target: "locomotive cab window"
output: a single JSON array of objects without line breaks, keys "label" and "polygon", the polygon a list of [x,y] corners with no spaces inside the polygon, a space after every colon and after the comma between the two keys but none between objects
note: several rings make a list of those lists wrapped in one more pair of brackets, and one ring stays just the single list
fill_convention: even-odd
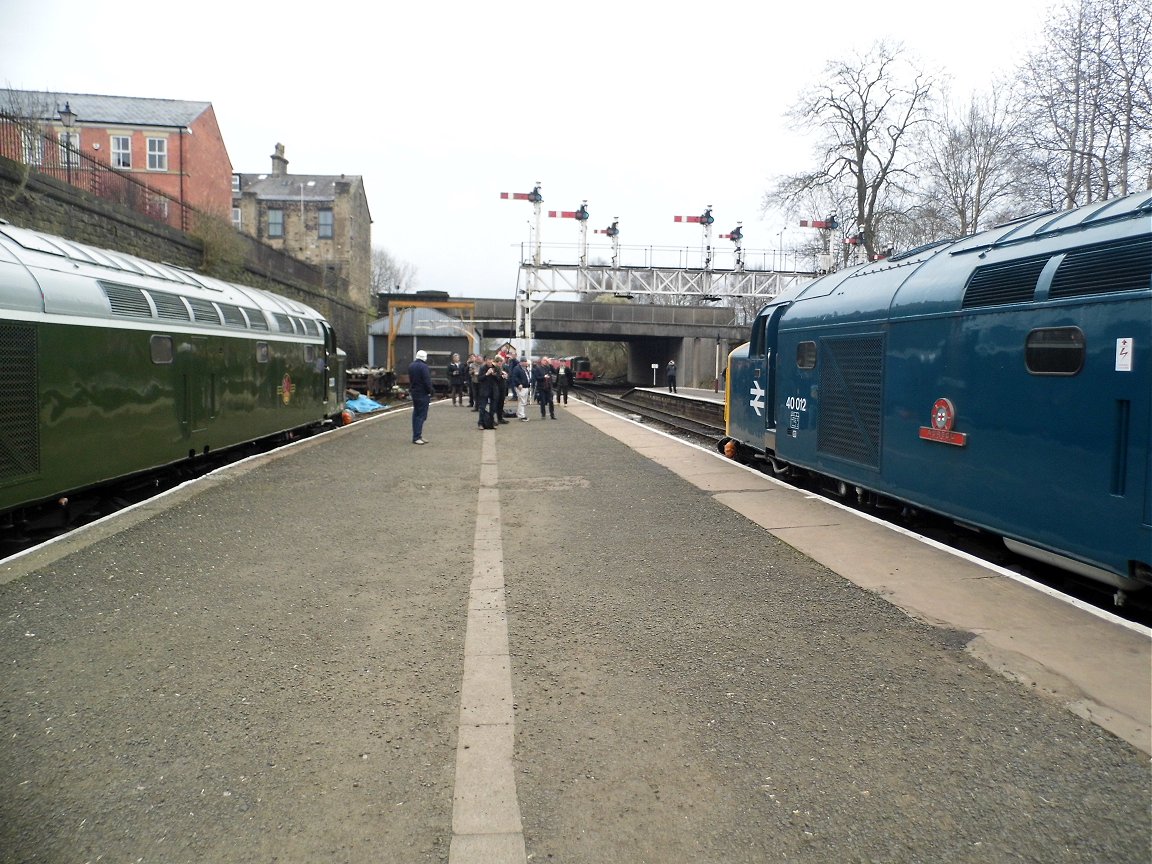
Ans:
[{"label": "locomotive cab window", "polygon": [[150,339],[150,347],[151,359],[154,364],[165,365],[173,363],[174,354],[172,337],[163,335],[152,335]]},{"label": "locomotive cab window", "polygon": [[798,368],[808,370],[815,368],[817,360],[817,347],[815,342],[811,341],[801,342],[797,345],[796,363]]},{"label": "locomotive cab window", "polygon": [[1039,375],[1073,376],[1083,368],[1086,351],[1084,333],[1077,327],[1062,327],[1060,328],[1042,328],[1031,331],[1027,336],[1025,357],[1027,370],[1032,374]]},{"label": "locomotive cab window", "polygon": [[266,342],[256,342],[256,358],[258,363],[265,363],[269,362],[269,344]]}]

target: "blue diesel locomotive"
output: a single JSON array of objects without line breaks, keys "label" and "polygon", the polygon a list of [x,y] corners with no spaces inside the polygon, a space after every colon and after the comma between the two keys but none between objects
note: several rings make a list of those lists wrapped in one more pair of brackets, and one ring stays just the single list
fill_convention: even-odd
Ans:
[{"label": "blue diesel locomotive", "polygon": [[1145,192],[1064,212],[1032,216],[953,242],[943,242],[825,276],[774,298],[756,317],[749,342],[731,352],[726,383],[726,435],[719,447],[731,457],[766,459],[778,473],[805,472],[831,479],[834,488],[867,501],[894,500],[1002,536],[1011,549],[1117,587],[1117,599],[1152,582],[1152,193]]},{"label": "blue diesel locomotive", "polygon": [[321,425],[338,416],[342,405],[342,356],[329,323],[312,308],[259,289],[227,283],[180,268],[0,223],[0,529],[26,522],[41,502],[51,502],[83,489],[305,427]]}]

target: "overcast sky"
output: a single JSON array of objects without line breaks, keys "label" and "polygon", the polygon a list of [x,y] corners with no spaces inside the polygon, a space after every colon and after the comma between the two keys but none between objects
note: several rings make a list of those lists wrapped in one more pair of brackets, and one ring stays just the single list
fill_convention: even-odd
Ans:
[{"label": "overcast sky", "polygon": [[[540,181],[546,210],[574,210],[588,200],[590,242],[607,242],[591,232],[619,218],[622,246],[700,248],[700,227],[674,223],[674,215],[698,215],[712,204],[717,234],[743,223],[746,250],[792,246],[803,229],[760,211],[761,197],[775,177],[814,167],[808,142],[788,125],[784,112],[830,60],[849,58],[882,39],[903,43],[923,67],[949,76],[957,94],[985,90],[1039,41],[1051,0],[971,0],[963,4],[927,4],[920,0],[827,0],[811,3],[730,0],[720,3],[619,0],[362,3],[337,0],[316,4],[220,2],[126,8],[67,0],[0,0],[0,84],[17,89],[211,101],[235,171],[266,172],[275,143],[285,144],[289,173],[362,175],[373,220],[372,243],[417,268],[417,289],[444,290],[460,296],[513,297],[522,245],[530,243],[531,204],[500,199],[500,192],[527,192]],[[544,217],[541,233],[549,259],[576,262],[576,221]],[[609,257],[606,244],[590,256]]]}]

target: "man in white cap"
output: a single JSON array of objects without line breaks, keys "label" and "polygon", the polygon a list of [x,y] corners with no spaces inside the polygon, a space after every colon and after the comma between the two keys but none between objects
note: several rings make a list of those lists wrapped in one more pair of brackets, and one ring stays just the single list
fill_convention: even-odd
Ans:
[{"label": "man in white cap", "polygon": [[430,370],[427,364],[427,352],[423,350],[418,350],[408,370],[409,380],[409,393],[413,405],[412,428],[413,444],[422,445],[426,443],[422,437],[423,426],[428,414],[430,403],[434,395],[434,388]]}]

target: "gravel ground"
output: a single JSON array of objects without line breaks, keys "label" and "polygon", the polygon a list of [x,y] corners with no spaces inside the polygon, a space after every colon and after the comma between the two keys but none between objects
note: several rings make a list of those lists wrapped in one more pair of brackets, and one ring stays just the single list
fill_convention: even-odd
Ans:
[{"label": "gravel ground", "polygon": [[[1149,862],[1149,762],[1131,747],[986,669],[962,651],[968,635],[924,626],[800,556],[746,520],[560,409],[557,420],[501,427],[497,433],[510,645],[517,720],[517,782],[529,860],[567,862]],[[383,417],[234,471],[198,494],[172,498],[156,516],[97,542],[79,540],[21,566],[28,573],[0,586],[0,731],[0,862],[434,862],[448,860],[462,659],[481,441],[472,412],[440,404],[432,409],[425,448],[410,446],[407,414]]]}]

